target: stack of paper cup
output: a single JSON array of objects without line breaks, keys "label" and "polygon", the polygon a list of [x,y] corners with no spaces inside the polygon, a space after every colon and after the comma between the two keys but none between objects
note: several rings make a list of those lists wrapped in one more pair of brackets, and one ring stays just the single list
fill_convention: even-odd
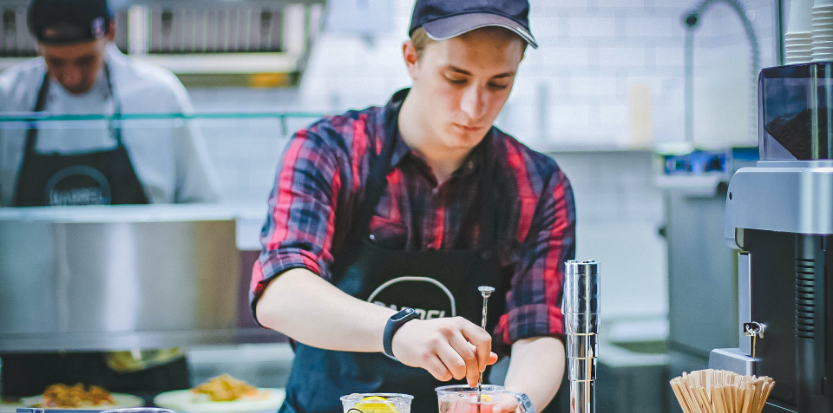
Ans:
[{"label": "stack of paper cup", "polygon": [[[814,33],[811,24],[811,11],[815,11],[813,0],[793,0],[790,5],[788,26],[784,41],[785,51],[785,64],[795,64],[808,63],[814,58],[813,40]],[[828,1],[833,5],[833,0],[816,0],[816,4],[822,1]]]},{"label": "stack of paper cup", "polygon": [[789,65],[794,64],[808,63],[813,59],[814,55],[812,33],[810,32],[797,32],[795,33],[789,33],[785,34],[785,63]]},{"label": "stack of paper cup", "polygon": [[812,10],[811,29],[812,27],[812,62],[833,62],[833,0],[815,0]]}]

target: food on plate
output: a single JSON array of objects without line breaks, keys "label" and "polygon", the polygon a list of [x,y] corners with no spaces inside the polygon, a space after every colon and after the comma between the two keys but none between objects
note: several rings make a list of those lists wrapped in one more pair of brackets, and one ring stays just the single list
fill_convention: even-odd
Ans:
[{"label": "food on plate", "polygon": [[239,400],[243,398],[255,398],[259,396],[258,389],[244,381],[236,379],[228,374],[224,374],[213,378],[190,390],[199,395],[206,395],[212,401],[232,401]]},{"label": "food on plate", "polygon": [[79,383],[73,386],[69,386],[64,384],[55,384],[46,388],[42,396],[42,400],[36,407],[75,408],[92,406],[115,405],[115,401],[110,393],[106,390],[97,386],[90,386],[87,390],[83,384]]}]

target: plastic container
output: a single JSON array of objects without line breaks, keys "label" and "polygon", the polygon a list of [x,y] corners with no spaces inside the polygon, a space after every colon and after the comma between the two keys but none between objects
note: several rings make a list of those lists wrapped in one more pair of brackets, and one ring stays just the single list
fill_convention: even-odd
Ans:
[{"label": "plastic container", "polygon": [[413,396],[405,394],[391,393],[354,393],[354,394],[343,396],[339,399],[343,402],[344,413],[410,413]]},{"label": "plastic container", "polygon": [[774,67],[762,70],[759,79],[759,144],[760,160],[766,161],[824,160],[833,159],[833,63],[827,62]]},{"label": "plastic container", "polygon": [[495,385],[482,385],[481,401],[478,403],[478,397],[477,388],[473,388],[466,385],[450,385],[436,388],[438,399],[438,405],[439,413],[492,413],[494,406],[503,400],[504,397],[512,397],[507,394],[504,387]]}]

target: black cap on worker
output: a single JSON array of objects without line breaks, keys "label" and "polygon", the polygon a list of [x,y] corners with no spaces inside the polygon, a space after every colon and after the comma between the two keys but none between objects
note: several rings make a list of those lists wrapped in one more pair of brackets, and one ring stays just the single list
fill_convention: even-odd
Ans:
[{"label": "black cap on worker", "polygon": [[446,40],[479,28],[493,26],[506,28],[517,34],[535,49],[538,45],[530,31],[528,18],[529,12],[529,2],[525,0],[417,0],[415,4],[408,36],[421,27],[425,30],[426,35],[433,40]]},{"label": "black cap on worker", "polygon": [[107,0],[32,0],[28,12],[28,22],[30,30],[39,43],[58,45],[70,44],[96,40],[108,34],[112,17],[108,7]]}]

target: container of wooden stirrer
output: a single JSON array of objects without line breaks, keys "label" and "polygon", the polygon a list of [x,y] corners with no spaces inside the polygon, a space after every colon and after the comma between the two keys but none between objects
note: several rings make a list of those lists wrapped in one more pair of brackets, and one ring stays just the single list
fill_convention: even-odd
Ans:
[{"label": "container of wooden stirrer", "polygon": [[697,371],[672,379],[670,383],[680,405],[685,413],[760,413],[775,383],[771,378],[739,375],[733,372],[709,369]]}]

